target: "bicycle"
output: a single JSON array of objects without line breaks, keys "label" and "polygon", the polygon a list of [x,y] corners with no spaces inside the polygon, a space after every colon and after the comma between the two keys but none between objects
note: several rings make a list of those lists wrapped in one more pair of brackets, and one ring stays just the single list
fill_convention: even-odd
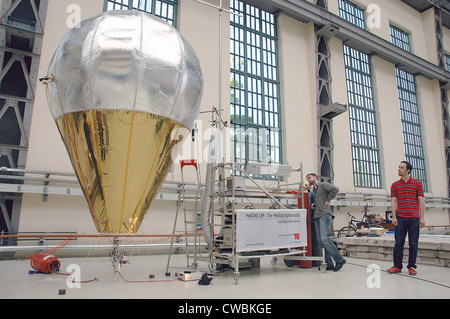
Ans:
[{"label": "bicycle", "polygon": [[346,214],[350,217],[350,220],[347,226],[345,226],[339,230],[337,237],[339,238],[344,237],[352,237],[356,235],[357,231],[357,226],[353,223],[356,222],[354,221],[359,222],[354,216],[349,213]]},{"label": "bicycle", "polygon": [[[364,210],[363,209],[364,214],[362,219],[361,221],[357,219],[351,214],[348,212],[347,214],[350,218],[348,225],[340,229],[337,236],[338,238],[343,237],[352,237],[356,235],[357,233],[358,228],[363,228],[361,227],[367,228],[380,226],[381,221],[377,221],[375,220],[373,215],[369,215],[367,214],[368,210],[368,206],[367,204]],[[354,223],[357,222],[356,224]]]}]

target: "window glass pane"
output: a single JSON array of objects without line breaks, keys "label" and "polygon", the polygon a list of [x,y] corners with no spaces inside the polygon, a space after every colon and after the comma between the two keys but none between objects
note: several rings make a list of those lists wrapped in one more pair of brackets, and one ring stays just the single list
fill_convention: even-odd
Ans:
[{"label": "window glass pane", "polygon": [[[373,94],[372,79],[369,56],[349,46],[343,45],[345,70],[348,98],[348,110],[350,125],[350,133],[352,148],[353,177],[355,186],[373,188],[381,188],[381,179],[375,108]],[[347,0],[338,0],[340,17],[356,25],[361,28],[365,29],[365,23],[364,10],[360,7]]]},{"label": "window glass pane", "polygon": [[154,15],[159,17],[165,21],[176,27],[176,13],[178,2],[178,0],[107,0],[107,10],[136,10],[150,13]]},{"label": "window glass pane", "polygon": [[404,145],[405,159],[413,165],[413,170],[410,175],[423,183],[424,191],[427,191],[427,182],[424,156],[419,112],[419,108],[417,102],[417,94],[413,75],[400,69],[396,68],[395,72],[397,85],[402,126],[403,139]]},{"label": "window glass pane", "polygon": [[353,24],[363,29],[365,29],[365,21],[364,10],[360,7],[355,4],[352,3],[347,0],[340,0],[338,1],[339,9],[339,13],[340,17]]},{"label": "window glass pane", "polygon": [[244,3],[238,0],[230,0],[230,9],[235,12],[240,13],[242,17],[230,15],[230,104],[232,136],[232,148],[233,160],[241,164],[247,161],[256,161],[280,163],[282,159],[280,151],[281,139],[280,128],[278,64],[277,55],[276,20],[273,15],[253,6]]},{"label": "window glass pane", "polygon": [[450,55],[446,54],[445,55],[445,62],[446,70],[449,71],[450,71]]},{"label": "window glass pane", "polygon": [[348,100],[349,104],[348,109],[350,125],[350,133],[352,149],[354,180],[355,186],[373,188],[381,188],[381,178],[379,156],[379,150],[377,137],[376,116],[373,95],[372,81],[369,60],[368,56],[348,46],[344,45],[344,58],[346,69],[345,73],[347,82]]},{"label": "window glass pane", "polygon": [[410,48],[409,35],[408,33],[390,24],[390,28],[391,42],[395,45],[401,48],[406,51],[410,52]]}]

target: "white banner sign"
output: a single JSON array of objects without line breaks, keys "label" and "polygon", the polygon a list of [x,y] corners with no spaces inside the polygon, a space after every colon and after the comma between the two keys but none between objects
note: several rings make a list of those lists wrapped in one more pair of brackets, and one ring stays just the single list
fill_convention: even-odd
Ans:
[{"label": "white banner sign", "polygon": [[302,247],[307,246],[306,209],[260,209],[244,210],[236,210],[236,251],[240,252],[260,250],[271,250],[287,248]]}]

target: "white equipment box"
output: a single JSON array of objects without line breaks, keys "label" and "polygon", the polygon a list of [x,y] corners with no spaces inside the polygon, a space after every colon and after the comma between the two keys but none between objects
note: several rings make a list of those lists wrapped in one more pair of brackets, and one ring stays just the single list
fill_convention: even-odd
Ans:
[{"label": "white equipment box", "polygon": [[260,250],[274,250],[288,248],[303,247],[307,246],[306,209],[244,209],[240,210],[236,210],[236,252],[244,252]]},{"label": "white equipment box", "polygon": [[196,270],[193,270],[189,271],[185,271],[182,273],[177,276],[179,276],[179,280],[184,281],[196,281],[200,280],[203,274],[203,273]]}]

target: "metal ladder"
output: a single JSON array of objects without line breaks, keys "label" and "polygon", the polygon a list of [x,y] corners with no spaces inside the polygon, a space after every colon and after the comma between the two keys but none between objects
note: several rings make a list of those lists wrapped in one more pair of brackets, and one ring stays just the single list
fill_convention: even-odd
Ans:
[{"label": "metal ladder", "polygon": [[[194,158],[190,160],[180,160],[182,182],[180,190],[178,195],[177,208],[174,221],[172,236],[168,258],[166,269],[166,274],[169,274],[170,262],[174,242],[175,238],[180,238],[177,234],[182,233],[183,237],[185,237],[185,248],[187,267],[195,270],[198,266],[198,251],[200,244],[200,239],[202,234],[201,229],[201,206],[199,202],[202,195],[202,191],[199,171],[197,162]],[[186,184],[184,180],[184,169],[187,167],[194,167],[197,181],[195,190],[186,188]],[[177,230],[177,221],[181,210],[183,211],[184,223],[184,230]],[[187,202],[193,201],[193,207],[187,207]],[[193,255],[190,254],[190,249],[193,249]],[[193,244],[191,243],[191,239],[193,239]],[[191,257],[193,261],[191,262]]]}]

